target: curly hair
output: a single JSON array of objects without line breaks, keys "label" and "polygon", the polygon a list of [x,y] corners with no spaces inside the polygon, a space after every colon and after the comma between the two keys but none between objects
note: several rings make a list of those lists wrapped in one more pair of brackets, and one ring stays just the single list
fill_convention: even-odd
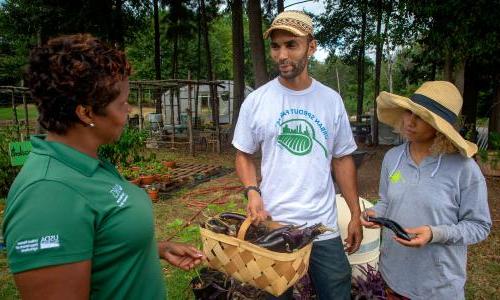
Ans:
[{"label": "curly hair", "polygon": [[60,134],[65,134],[70,127],[77,123],[81,122],[75,112],[77,105],[90,106],[93,112],[99,115],[105,115],[104,108],[118,96],[120,91],[115,84],[124,80],[131,74],[131,68],[124,53],[106,44],[89,34],[75,34],[62,36],[51,39],[46,44],[31,51],[28,68],[26,74],[26,78],[32,97],[36,104],[39,112],[38,122],[46,130]]},{"label": "curly hair", "polygon": [[452,143],[450,139],[445,136],[445,135],[438,131],[437,130],[436,135],[430,148],[431,153],[434,155],[445,154],[449,154],[459,152],[458,148]]}]

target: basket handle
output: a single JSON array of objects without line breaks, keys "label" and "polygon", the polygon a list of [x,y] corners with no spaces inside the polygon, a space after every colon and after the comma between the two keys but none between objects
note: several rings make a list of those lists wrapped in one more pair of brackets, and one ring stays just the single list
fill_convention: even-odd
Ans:
[{"label": "basket handle", "polygon": [[246,233],[248,229],[252,223],[252,221],[251,217],[247,217],[242,223],[240,226],[237,236],[238,239],[243,240],[244,240]]}]

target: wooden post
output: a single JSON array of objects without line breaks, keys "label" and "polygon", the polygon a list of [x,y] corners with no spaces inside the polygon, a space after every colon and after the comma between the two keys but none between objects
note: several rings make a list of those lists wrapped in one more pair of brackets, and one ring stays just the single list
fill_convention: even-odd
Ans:
[{"label": "wooden post", "polygon": [[26,135],[26,136],[29,140],[29,133],[30,135],[29,128],[29,122],[28,109],[26,99],[26,95],[24,91],[22,93],[23,106],[24,104],[25,117]]},{"label": "wooden post", "polygon": [[178,87],[176,89],[176,94],[177,102],[176,100],[177,108],[177,115],[178,121],[177,119],[177,124],[181,124],[181,109],[180,88],[178,84]]},{"label": "wooden post", "polygon": [[[191,97],[192,87],[190,83],[188,83],[188,107],[186,111],[187,111],[188,132],[189,140],[190,153],[193,157],[194,155],[194,141],[193,137],[192,118],[192,101]],[[188,80],[192,79],[191,78],[191,75],[189,71],[188,72]]]},{"label": "wooden post", "polygon": [[139,114],[139,130],[142,130],[143,128],[143,119],[142,102],[142,98],[143,94],[142,90],[142,86],[139,82],[138,87],[138,91],[137,89],[138,94],[138,98]]},{"label": "wooden post", "polygon": [[11,90],[12,100],[13,118],[14,126],[16,126],[16,128],[18,140],[21,140],[21,136],[18,119],[16,106],[15,99],[14,89]]},{"label": "wooden post", "polygon": [[175,125],[174,108],[173,103],[174,103],[173,99],[174,89],[172,88],[170,88],[170,107],[171,125],[172,129],[171,142],[171,148],[174,149],[175,147]]},{"label": "wooden post", "polygon": [[214,103],[215,114],[212,114],[215,116],[215,120],[217,147],[217,153],[221,153],[221,141],[220,128],[220,124],[219,120],[220,114],[218,91],[217,89],[218,87],[216,83],[213,83],[213,95],[214,99],[213,103]]}]

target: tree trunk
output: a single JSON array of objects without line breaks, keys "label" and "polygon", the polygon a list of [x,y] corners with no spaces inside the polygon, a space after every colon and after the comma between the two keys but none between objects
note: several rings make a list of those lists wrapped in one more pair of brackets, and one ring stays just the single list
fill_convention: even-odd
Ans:
[{"label": "tree trunk", "polygon": [[[214,76],[212,68],[211,55],[210,45],[209,40],[209,32],[208,23],[206,17],[205,0],[201,0],[200,4],[201,22],[203,30],[205,48],[206,52],[207,66],[208,81],[214,81]],[[215,127],[217,143],[217,150],[220,154],[220,138],[219,117],[219,113],[218,100],[216,88],[213,84],[209,84],[210,94],[210,101],[212,112],[212,119],[214,123]]]},{"label": "tree trunk", "polygon": [[[201,14],[202,13],[198,12],[198,22],[197,35],[198,39],[197,44],[197,70],[196,79],[199,80],[201,76]],[[195,128],[199,127],[201,122],[200,121],[198,116],[199,96],[199,91],[200,85],[198,84],[196,85],[195,100],[195,107],[194,109],[195,113],[194,124]]]},{"label": "tree trunk", "polygon": [[174,34],[173,47],[172,58],[171,77],[172,79],[176,79],[177,78],[177,74],[178,54],[178,47],[179,35],[176,29],[176,31]]},{"label": "tree trunk", "polygon": [[377,104],[376,99],[380,91],[380,82],[381,66],[383,46],[383,38],[381,35],[382,11],[382,0],[377,0],[377,13],[376,44],[376,48],[375,71],[374,94],[374,108],[372,125],[372,135],[373,139],[372,141],[375,146],[378,145],[378,127],[377,108]]},{"label": "tree trunk", "polygon": [[233,0],[231,5],[232,17],[232,33],[233,67],[234,86],[233,87],[233,112],[231,128],[231,138],[233,135],[235,126],[238,119],[240,108],[244,98],[244,41],[243,18],[243,7],[242,0]]},{"label": "tree trunk", "polygon": [[462,114],[464,118],[464,124],[463,124],[466,134],[466,138],[474,142],[476,139],[476,123],[477,103],[479,91],[477,79],[478,73],[477,67],[476,63],[472,60],[467,60],[465,64],[464,91],[463,97],[463,101]]},{"label": "tree trunk", "polygon": [[496,81],[494,96],[490,114],[489,127],[489,132],[496,132],[500,133],[500,71],[495,77],[495,83]]},{"label": "tree trunk", "polygon": [[453,66],[451,56],[451,54],[447,53],[445,58],[444,67],[444,80],[451,82],[453,82]]},{"label": "tree trunk", "polygon": [[436,61],[432,61],[431,68],[430,81],[434,81],[436,77],[437,68],[437,64]]},{"label": "tree trunk", "polygon": [[255,79],[255,88],[257,88],[264,84],[268,81],[268,76],[266,67],[265,52],[263,37],[262,32],[262,12],[259,0],[248,0],[248,5],[247,7],[249,23],[249,32],[251,53],[254,73]]},{"label": "tree trunk", "polygon": [[464,88],[464,76],[465,66],[465,62],[460,62],[457,66],[456,72],[455,73],[455,77],[453,81],[455,85],[463,96]]},{"label": "tree trunk", "polygon": [[359,45],[358,55],[357,72],[358,76],[357,104],[357,108],[356,121],[359,122],[361,121],[361,116],[363,112],[364,85],[364,67],[365,45],[365,39],[367,22],[366,9],[366,0],[364,0],[361,5],[362,5],[361,12],[362,16],[362,22],[361,35]]},{"label": "tree trunk", "polygon": [[277,5],[278,13],[280,13],[284,11],[284,0],[277,0]]},{"label": "tree trunk", "polygon": [[[161,54],[160,43],[159,17],[158,0],[153,0],[154,18],[154,54],[155,76],[155,80],[161,80],[161,61],[160,56]],[[161,113],[161,95],[160,97],[156,97],[155,106],[156,114]]]},{"label": "tree trunk", "polygon": [[123,5],[123,0],[116,0],[112,11],[112,19],[114,20],[112,24],[111,31],[112,29],[111,36],[111,40],[116,48],[120,48],[120,49],[124,47],[124,40],[123,15],[122,11]]},{"label": "tree trunk", "polygon": [[[172,55],[172,67],[171,78],[173,79],[177,79],[178,67],[177,69],[178,61],[178,48],[179,34],[177,30],[176,30],[174,34],[173,52]],[[176,94],[177,116],[177,123],[181,125],[181,106],[180,93],[179,89],[176,89]],[[179,19],[175,22],[179,23]]]}]

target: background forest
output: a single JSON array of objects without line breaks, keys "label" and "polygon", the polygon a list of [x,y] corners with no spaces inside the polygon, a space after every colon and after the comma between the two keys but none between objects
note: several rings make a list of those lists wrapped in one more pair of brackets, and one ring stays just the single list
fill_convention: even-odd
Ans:
[{"label": "background forest", "polygon": [[[443,79],[454,82],[464,94],[463,122],[473,139],[475,125],[479,119],[479,125],[490,125],[490,132],[500,130],[500,45],[500,0],[459,1],[455,0],[436,1],[380,0],[338,1],[324,0],[324,13],[313,15],[319,44],[330,53],[324,61],[311,60],[310,70],[314,77],[341,93],[350,114],[359,116],[373,109],[375,96],[382,90],[409,95],[422,81]],[[267,41],[263,40],[262,33],[269,25],[275,15],[286,6],[294,10],[294,4],[312,1],[266,1],[182,0],[5,0],[0,2],[0,85],[21,86],[23,69],[30,48],[46,41],[49,37],[76,32],[89,32],[125,50],[134,68],[132,79],[155,79],[188,78],[188,71],[193,79],[232,79],[241,92],[243,83],[256,88],[274,76],[274,67],[268,55]],[[234,114],[238,114],[243,92],[236,95]],[[8,103],[9,99],[0,99],[1,103]]]}]

